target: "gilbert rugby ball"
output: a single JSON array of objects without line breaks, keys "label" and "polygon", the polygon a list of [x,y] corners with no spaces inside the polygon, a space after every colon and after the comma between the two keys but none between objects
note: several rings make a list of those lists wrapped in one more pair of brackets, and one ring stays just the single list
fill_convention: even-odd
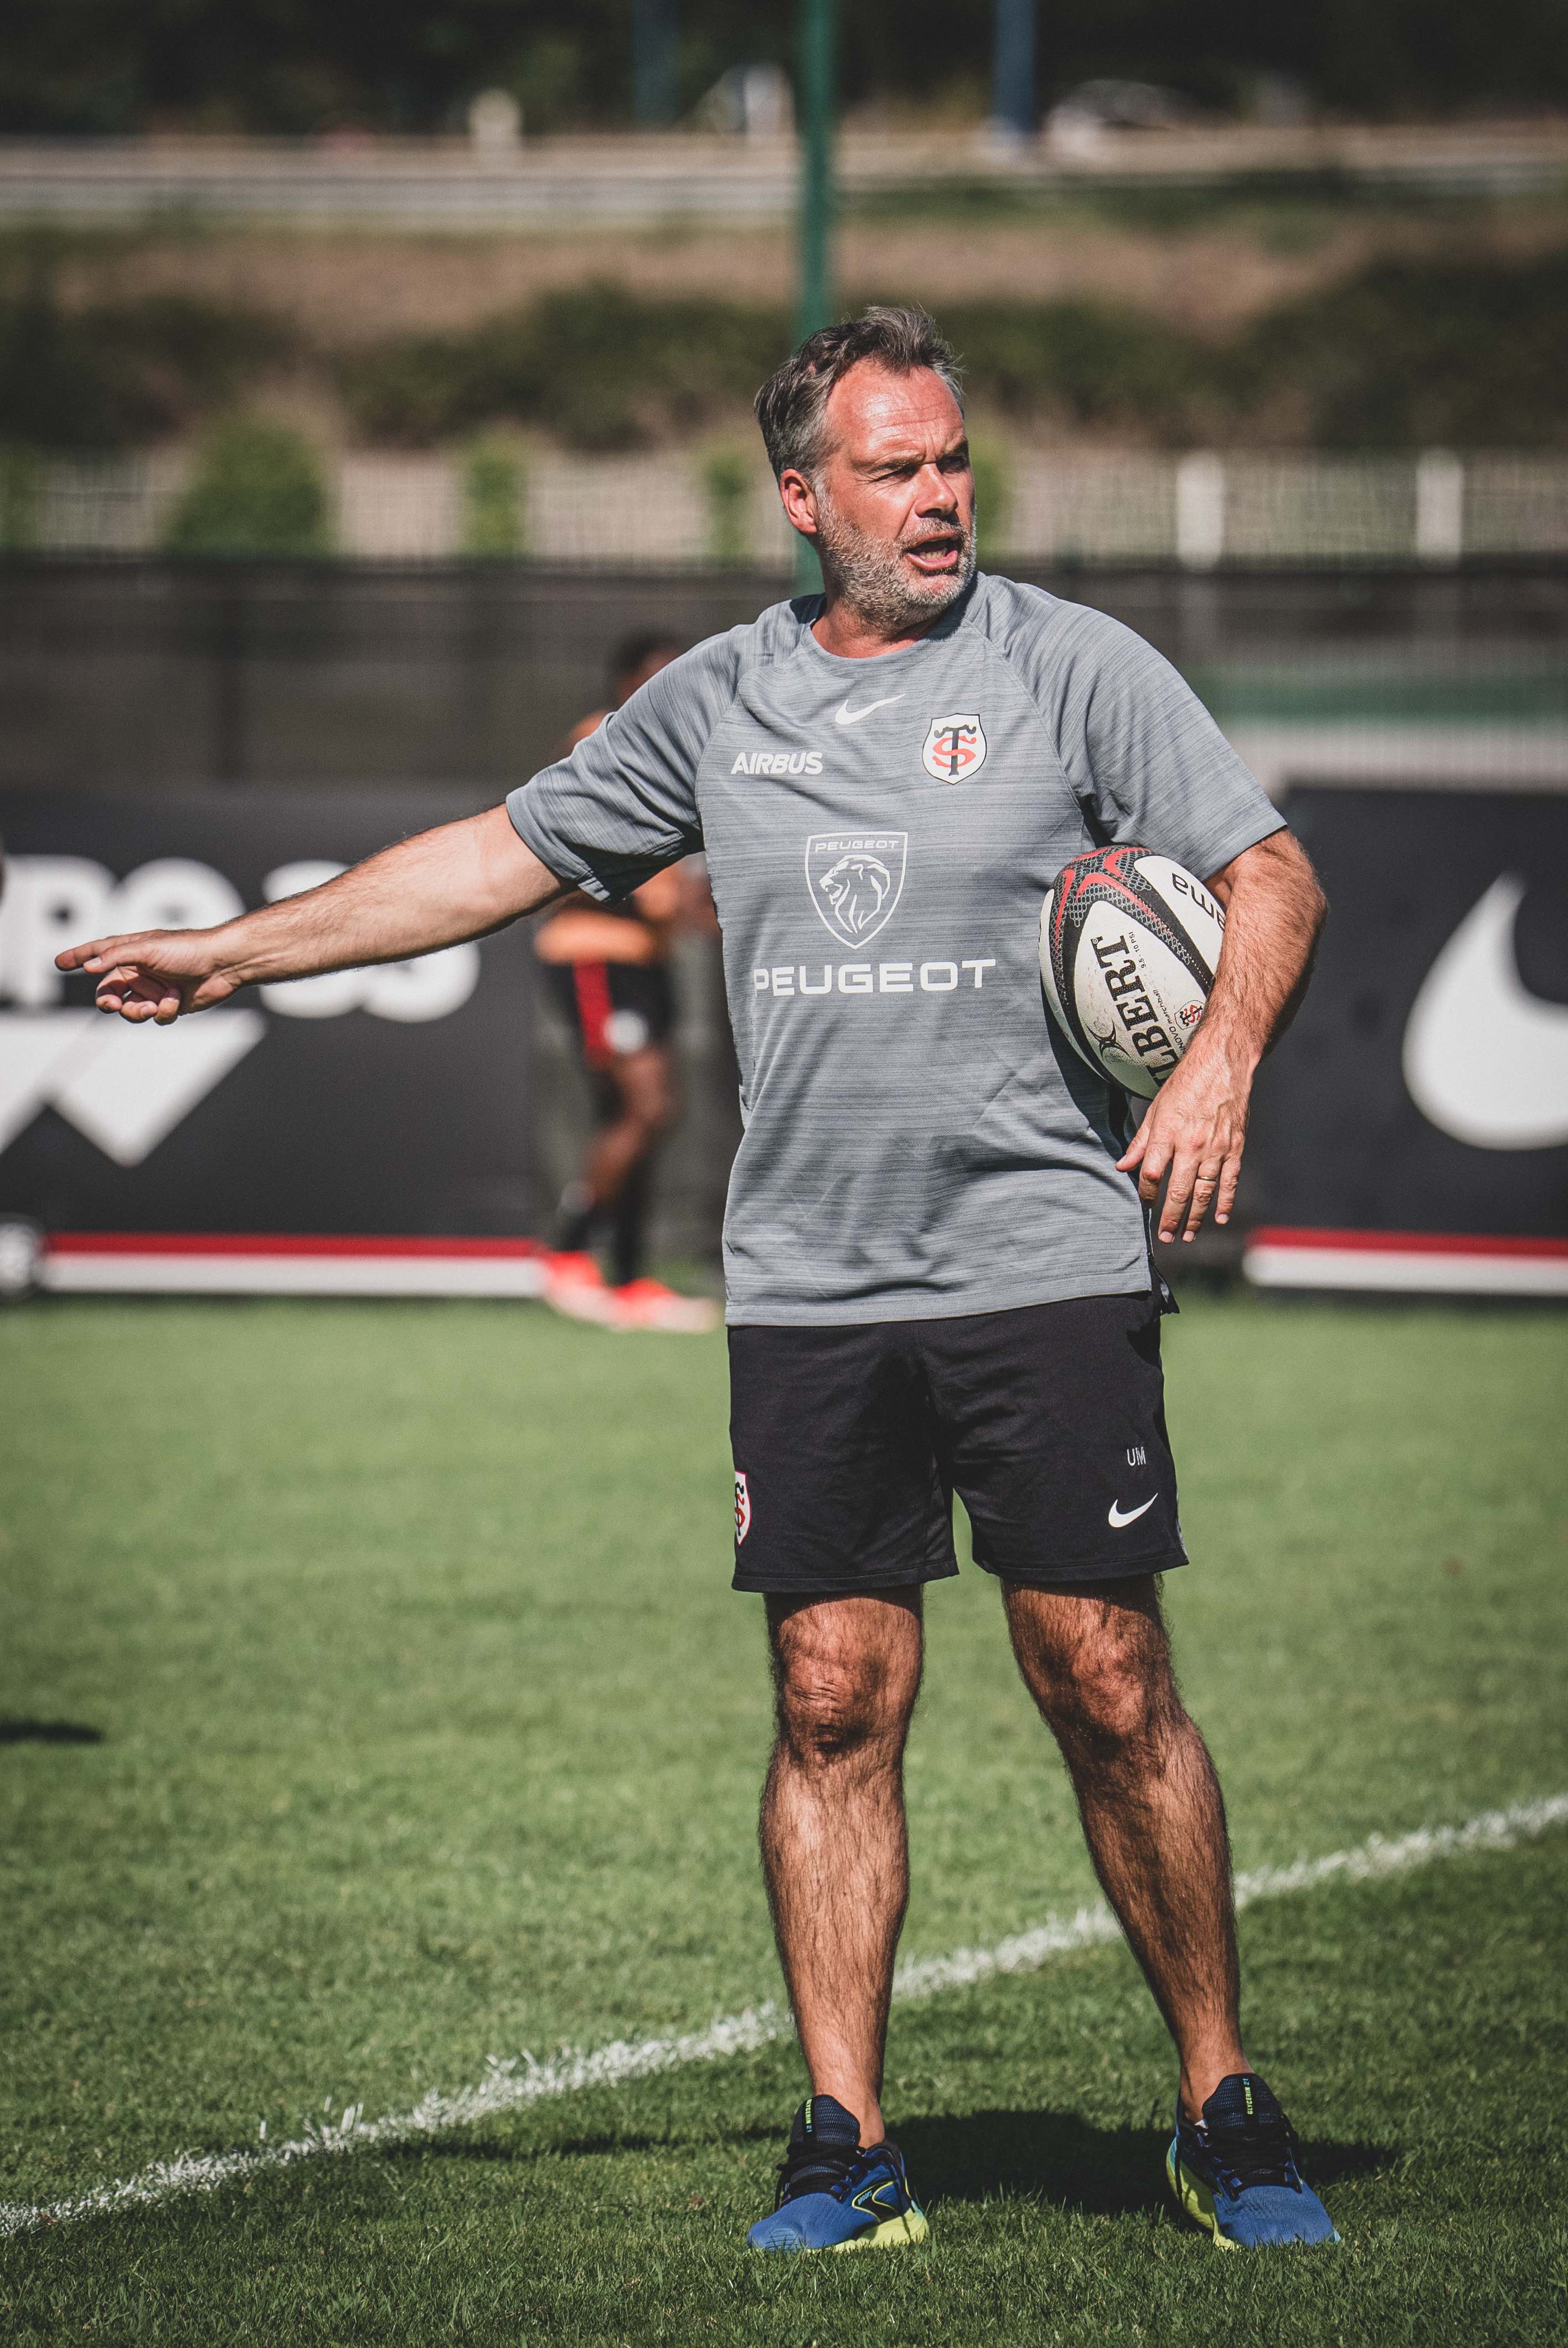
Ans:
[{"label": "gilbert rugby ball", "polygon": [[1050,1011],[1064,1035],[1092,1069],[1127,1092],[1152,1098],[1180,1060],[1203,1014],[1224,942],[1225,912],[1203,883],[1173,860],[1138,846],[1113,846],[1080,855],[1064,868],[1043,902],[1039,937],[1041,974]]}]

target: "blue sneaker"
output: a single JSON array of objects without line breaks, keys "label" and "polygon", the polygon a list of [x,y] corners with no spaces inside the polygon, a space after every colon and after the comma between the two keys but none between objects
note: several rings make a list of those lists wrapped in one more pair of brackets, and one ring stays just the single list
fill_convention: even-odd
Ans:
[{"label": "blue sneaker", "polygon": [[1175,2132],[1167,2157],[1167,2173],[1173,2195],[1187,2216],[1210,2232],[1216,2247],[1228,2248],[1337,2242],[1340,2240],[1320,2201],[1300,2175],[1296,2136],[1271,2089],[1253,2074],[1226,2076],[1204,2106],[1201,2125],[1187,2120],[1178,2101]]},{"label": "blue sneaker", "polygon": [[752,2227],[747,2239],[752,2249],[770,2251],[838,2250],[899,2246],[926,2240],[928,2223],[910,2192],[901,2154],[889,2142],[860,2149],[858,2120],[833,2097],[817,2095],[802,2106],[795,2115],[774,2210]]}]

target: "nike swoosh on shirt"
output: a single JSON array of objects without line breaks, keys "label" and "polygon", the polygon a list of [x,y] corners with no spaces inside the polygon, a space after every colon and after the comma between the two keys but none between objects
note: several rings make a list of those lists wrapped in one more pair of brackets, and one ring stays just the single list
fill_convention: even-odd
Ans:
[{"label": "nike swoosh on shirt", "polygon": [[1108,1523],[1114,1529],[1121,1529],[1141,1518],[1153,1504],[1158,1496],[1158,1492],[1136,1508],[1122,1513],[1118,1503],[1113,1502],[1108,1513]]},{"label": "nike swoosh on shirt", "polygon": [[876,710],[902,700],[906,696],[899,695],[876,700],[853,711],[847,699],[835,715],[835,724],[840,726],[853,726]]},{"label": "nike swoosh on shirt", "polygon": [[1522,1150],[1556,1147],[1568,1140],[1568,1006],[1537,998],[1521,982],[1514,943],[1514,923],[1527,884],[1518,874],[1506,873],[1494,881],[1455,930],[1432,963],[1409,1014],[1403,1040],[1402,1065],[1407,1089],[1427,1122],[1472,1148]]}]

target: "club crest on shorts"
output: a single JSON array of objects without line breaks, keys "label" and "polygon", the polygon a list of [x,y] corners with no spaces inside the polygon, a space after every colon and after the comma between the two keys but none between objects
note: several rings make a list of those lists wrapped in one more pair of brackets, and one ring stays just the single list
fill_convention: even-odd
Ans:
[{"label": "club crest on shorts", "polygon": [[828,931],[845,945],[855,949],[866,945],[888,923],[901,896],[907,863],[908,835],[905,832],[843,832],[812,835],[805,844],[805,873],[814,905]]},{"label": "club crest on shorts", "polygon": [[735,1539],[738,1545],[743,1542],[751,1528],[752,1509],[747,1477],[743,1472],[736,1471],[734,1477],[734,1511]]},{"label": "club crest on shorts", "polygon": [[956,712],[932,719],[923,745],[922,760],[926,771],[938,781],[955,782],[971,778],[985,762],[989,747],[979,714]]}]

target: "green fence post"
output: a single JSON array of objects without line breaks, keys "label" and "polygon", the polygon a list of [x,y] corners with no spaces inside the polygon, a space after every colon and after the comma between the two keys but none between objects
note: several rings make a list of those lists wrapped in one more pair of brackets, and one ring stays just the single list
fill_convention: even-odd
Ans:
[{"label": "green fence post", "polygon": [[[832,246],[834,221],[834,129],[836,0],[799,0],[797,110],[800,148],[800,173],[797,225],[798,268],[796,341],[831,322],[834,307]],[[796,540],[796,591],[804,593],[821,592],[821,573],[815,551],[805,540]]]}]

